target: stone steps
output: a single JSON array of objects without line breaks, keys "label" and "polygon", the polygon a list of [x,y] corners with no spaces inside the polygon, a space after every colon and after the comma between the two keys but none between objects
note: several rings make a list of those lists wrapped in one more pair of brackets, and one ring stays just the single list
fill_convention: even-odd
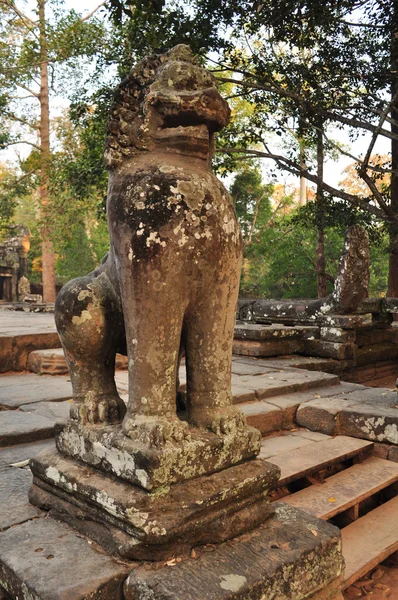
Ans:
[{"label": "stone steps", "polygon": [[[68,369],[63,350],[62,348],[49,349],[35,350],[28,355],[27,366],[28,371],[38,374],[58,375],[68,373]],[[117,353],[116,358],[116,369],[127,369],[128,362],[127,357]]]}]

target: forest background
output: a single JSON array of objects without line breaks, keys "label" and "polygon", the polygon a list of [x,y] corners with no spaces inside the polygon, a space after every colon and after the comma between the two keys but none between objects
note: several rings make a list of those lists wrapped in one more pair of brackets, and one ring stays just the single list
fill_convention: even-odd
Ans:
[{"label": "forest background", "polygon": [[[102,160],[105,126],[114,87],[140,57],[188,42],[200,62],[214,72],[233,111],[230,126],[218,136],[213,166],[230,188],[244,238],[244,265],[241,288],[244,295],[280,298],[325,296],[332,288],[346,229],[355,222],[365,225],[371,242],[371,294],[398,296],[398,25],[398,3],[393,0],[229,0],[139,0],[133,4],[123,0],[108,0],[82,16],[59,0],[0,0],[0,149],[16,149],[15,159],[0,163],[0,239],[14,234],[20,224],[31,230],[30,281],[42,281],[44,300],[53,301],[56,285],[94,269],[109,248],[105,209],[107,174]],[[324,165],[343,156],[350,161],[340,180],[329,182]]]}]

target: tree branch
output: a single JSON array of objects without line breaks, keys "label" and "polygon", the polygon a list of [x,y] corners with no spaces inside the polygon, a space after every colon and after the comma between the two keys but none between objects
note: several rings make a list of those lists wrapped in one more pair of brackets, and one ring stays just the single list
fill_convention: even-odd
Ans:
[{"label": "tree branch", "polygon": [[[296,176],[302,175],[307,179],[316,184],[320,183],[318,177],[302,167],[296,162],[281,155],[277,155],[270,152],[263,152],[249,149],[227,148],[219,148],[214,151],[230,154],[228,153],[236,153],[250,155],[274,160],[284,169],[290,172]],[[357,196],[333,187],[326,183],[322,182],[324,191],[328,192],[331,195],[340,198],[349,202],[372,214],[379,219],[385,220],[386,215],[384,211]],[[397,221],[398,217],[394,215],[393,221]]]},{"label": "tree branch", "polygon": [[29,88],[20,83],[16,83],[17,86],[23,89],[28,92],[32,96],[38,99],[39,99],[40,95]]},{"label": "tree branch", "polygon": [[80,19],[81,22],[83,22],[91,18],[105,3],[105,1],[101,3],[87,15]]},{"label": "tree branch", "polygon": [[13,142],[9,142],[3,147],[7,147],[13,145],[26,144],[31,146],[40,151],[41,151],[41,149],[38,145],[26,140],[20,140],[18,141]]}]

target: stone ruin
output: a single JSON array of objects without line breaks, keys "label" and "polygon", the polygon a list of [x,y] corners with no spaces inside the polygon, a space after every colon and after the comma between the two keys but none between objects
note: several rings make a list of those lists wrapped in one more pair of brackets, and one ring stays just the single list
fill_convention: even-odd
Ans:
[{"label": "stone ruin", "polygon": [[[339,530],[328,523],[281,504],[270,505],[268,493],[278,482],[279,468],[257,458],[260,448],[260,432],[248,426],[241,412],[231,403],[231,355],[242,251],[240,232],[228,194],[210,167],[214,133],[226,125],[230,108],[218,93],[214,77],[196,63],[188,47],[180,45],[165,54],[145,58],[118,87],[109,121],[105,155],[109,171],[108,212],[111,250],[101,266],[88,276],[73,280],[63,288],[56,303],[56,322],[70,369],[74,395],[69,422],[56,430],[57,450],[41,454],[30,462],[34,480],[30,493],[31,502],[73,525],[76,529],[102,545],[105,550],[128,561],[150,561],[134,563],[124,586],[124,598],[137,600],[170,598],[192,600],[206,597],[218,599],[292,598],[331,598],[337,591],[343,567]],[[123,349],[128,351],[129,397],[127,408],[118,396],[114,381],[115,353]],[[187,390],[184,406],[177,407],[177,373],[182,345],[186,354]],[[193,546],[214,543],[215,553],[192,561]],[[161,563],[177,553],[183,557],[174,570]]]},{"label": "stone ruin", "polygon": [[27,290],[30,294],[30,285],[28,290],[29,283],[26,277],[27,269],[27,258],[30,247],[29,239],[30,235],[29,231],[22,226],[18,226],[13,236],[0,243],[0,301],[8,302],[10,303],[24,300]]},{"label": "stone ruin", "polygon": [[[347,381],[362,383],[380,376],[397,375],[398,341],[398,329],[392,326],[393,314],[398,312],[398,300],[393,298],[368,298],[370,263],[370,254],[367,234],[362,226],[354,225],[347,232],[333,292],[327,298],[317,299],[283,300],[261,299],[257,300],[239,299],[234,346],[234,354],[262,357],[297,355],[324,359],[322,370],[339,374]],[[311,364],[301,361],[304,368],[311,368]]]}]

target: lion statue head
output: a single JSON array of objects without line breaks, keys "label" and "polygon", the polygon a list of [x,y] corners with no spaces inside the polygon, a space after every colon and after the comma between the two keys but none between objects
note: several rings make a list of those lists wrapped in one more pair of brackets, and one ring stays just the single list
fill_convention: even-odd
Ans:
[{"label": "lion statue head", "polygon": [[219,94],[215,77],[196,62],[189,47],[185,45],[179,45],[162,55],[154,55],[144,59],[135,66],[130,73],[118,86],[108,122],[104,156],[108,169],[116,169],[138,153],[157,150],[204,157],[212,153],[214,132],[221,130],[229,122],[230,112],[228,104]]}]

